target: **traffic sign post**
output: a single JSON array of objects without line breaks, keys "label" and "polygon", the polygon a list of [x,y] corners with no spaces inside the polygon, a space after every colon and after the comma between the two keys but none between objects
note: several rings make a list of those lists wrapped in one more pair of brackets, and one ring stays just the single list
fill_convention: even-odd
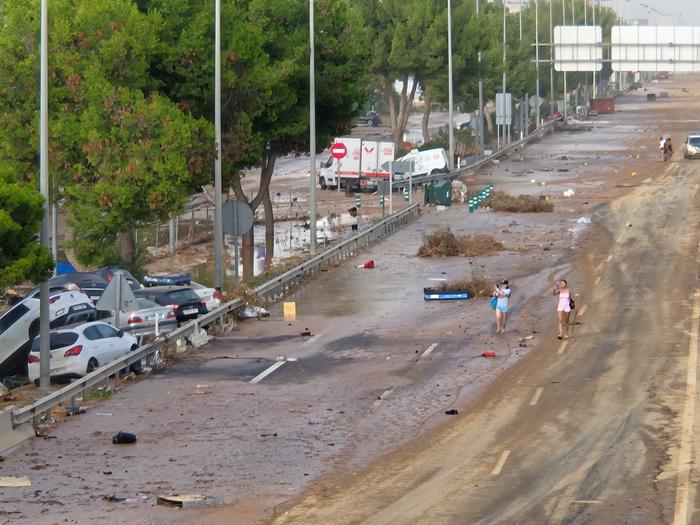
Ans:
[{"label": "traffic sign post", "polygon": [[236,284],[239,280],[239,237],[249,232],[252,227],[254,214],[250,206],[242,201],[234,200],[228,202],[224,205],[222,210],[223,224],[223,233],[234,236],[234,273]]},{"label": "traffic sign post", "polygon": [[331,155],[333,158],[337,160],[336,174],[337,192],[339,193],[341,188],[339,171],[341,166],[341,160],[347,156],[347,148],[345,144],[341,142],[337,142],[332,145],[330,149]]}]

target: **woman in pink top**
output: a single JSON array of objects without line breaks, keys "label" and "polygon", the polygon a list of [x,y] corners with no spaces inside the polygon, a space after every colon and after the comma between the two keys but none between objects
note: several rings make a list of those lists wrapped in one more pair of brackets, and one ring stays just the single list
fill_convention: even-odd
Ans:
[{"label": "woman in pink top", "polygon": [[567,338],[569,319],[571,310],[570,301],[573,294],[568,287],[567,280],[556,281],[553,293],[553,295],[558,295],[559,297],[557,308],[558,326],[559,332],[558,339]]}]

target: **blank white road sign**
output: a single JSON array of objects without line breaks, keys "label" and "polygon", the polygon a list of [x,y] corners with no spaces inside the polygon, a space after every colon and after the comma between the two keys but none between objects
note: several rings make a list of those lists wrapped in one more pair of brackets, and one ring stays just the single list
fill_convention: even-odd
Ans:
[{"label": "blank white road sign", "polygon": [[700,71],[700,27],[682,26],[614,26],[611,33],[611,63],[613,71],[639,71],[654,72],[658,71],[679,72],[693,72]]},{"label": "blank white road sign", "polygon": [[554,30],[554,63],[556,71],[570,71],[575,72],[598,71],[602,70],[602,30],[600,26],[556,26]]}]

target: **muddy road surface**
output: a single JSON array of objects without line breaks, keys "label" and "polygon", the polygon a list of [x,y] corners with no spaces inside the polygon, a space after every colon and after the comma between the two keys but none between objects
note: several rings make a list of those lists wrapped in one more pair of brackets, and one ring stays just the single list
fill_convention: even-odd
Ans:
[{"label": "muddy road surface", "polygon": [[[551,198],[555,212],[530,214],[496,213],[486,208],[470,214],[462,204],[441,211],[427,207],[419,219],[340,267],[331,267],[287,299],[296,302],[297,318],[285,320],[281,305],[272,306],[269,318],[243,322],[231,333],[177,359],[170,367],[123,387],[104,400],[90,401],[87,413],[66,419],[49,429],[49,439],[31,439],[2,454],[0,476],[29,476],[32,487],[0,488],[0,523],[258,524],[265,523],[669,523],[687,508],[689,524],[695,502],[694,439],[694,368],[685,373],[697,350],[697,283],[698,165],[677,155],[670,165],[658,162],[658,135],[671,132],[679,150],[685,133],[700,126],[687,108],[700,108],[700,79],[682,76],[662,86],[671,95],[651,106],[640,92],[620,98],[616,115],[598,118],[593,130],[557,132],[466,180],[475,190],[492,183],[496,189]],[[423,302],[422,288],[478,275],[492,281],[509,278],[514,290],[507,332],[497,336],[489,301]],[[423,235],[447,225],[457,234],[486,233],[503,242],[503,250],[484,257],[416,258]],[[555,279],[567,278],[576,294],[578,313],[568,341],[557,341],[551,285]],[[156,503],[158,495],[197,494],[223,499],[223,506],[178,511]],[[111,436],[120,430],[136,433],[135,445],[113,446]],[[369,258],[377,263],[373,271],[356,267]],[[494,359],[481,357],[485,350],[496,352]]]}]

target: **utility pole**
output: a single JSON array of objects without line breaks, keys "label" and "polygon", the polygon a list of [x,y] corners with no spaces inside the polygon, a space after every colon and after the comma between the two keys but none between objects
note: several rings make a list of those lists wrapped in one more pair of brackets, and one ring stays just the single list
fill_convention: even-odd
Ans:
[{"label": "utility pole", "polygon": [[221,0],[215,0],[215,122],[216,157],[215,162],[215,179],[214,183],[215,189],[214,227],[215,243],[215,288],[223,288],[223,248],[222,187],[221,158],[222,153],[221,110],[221,49],[220,38],[221,29],[220,25],[221,19]]},{"label": "utility pole", "polygon": [[[597,95],[596,90],[596,85],[597,69],[597,65],[596,65],[593,72],[593,81],[592,94],[592,98],[595,99]],[[595,29],[596,26],[596,17],[595,6],[596,0],[593,0],[592,9],[592,24]],[[597,44],[596,46],[596,59],[597,57]]]},{"label": "utility pole", "polygon": [[553,4],[552,0],[549,0],[549,35],[550,74],[550,114],[554,114],[555,94],[554,71],[553,35]]},{"label": "utility pole", "polygon": [[522,0],[519,0],[519,9],[518,13],[519,17],[519,40],[522,41],[523,32],[522,31]]},{"label": "utility pole", "polygon": [[[567,97],[568,99],[567,80],[567,74],[565,65],[562,61],[563,69],[564,69],[563,73],[564,77],[563,76],[564,83],[563,81],[564,87],[564,109],[563,114],[565,120],[567,118],[568,106],[568,102]],[[566,1],[564,0],[562,2],[562,26],[566,26]]]},{"label": "utility pole", "polygon": [[506,115],[506,92],[507,84],[506,61],[507,30],[507,13],[506,2],[504,0],[503,5],[503,78],[502,82],[503,100],[503,119],[504,125],[502,130],[503,140],[503,145],[506,146],[506,137],[505,133],[509,129],[505,119]]},{"label": "utility pole", "polygon": [[452,55],[452,35],[451,12],[451,0],[447,0],[448,28],[448,82],[449,126],[449,154],[448,165],[450,170],[454,169],[454,126],[453,103],[453,78]]},{"label": "utility pole", "polygon": [[[40,234],[40,242],[43,247],[49,248],[48,216],[49,210],[49,182],[48,147],[48,0],[41,0],[41,26],[40,63],[40,189],[43,199],[43,210]],[[50,385],[50,349],[49,332],[50,328],[49,309],[49,283],[45,279],[40,285],[40,388],[48,389]]]},{"label": "utility pole", "polygon": [[[315,255],[316,251],[317,239],[316,218],[317,214],[316,197],[316,126],[315,103],[315,46],[314,23],[314,0],[309,0],[309,23],[310,45],[309,99],[310,109],[310,150],[309,167],[310,177],[309,181],[310,199],[309,209],[310,239],[310,253]],[[337,186],[340,191],[340,176],[336,173]]]},{"label": "utility pole", "polygon": [[540,126],[541,117],[540,86],[540,76],[539,53],[539,10],[538,8],[539,0],[535,0],[535,37],[536,59],[536,97],[537,101],[536,116],[536,127]]}]

